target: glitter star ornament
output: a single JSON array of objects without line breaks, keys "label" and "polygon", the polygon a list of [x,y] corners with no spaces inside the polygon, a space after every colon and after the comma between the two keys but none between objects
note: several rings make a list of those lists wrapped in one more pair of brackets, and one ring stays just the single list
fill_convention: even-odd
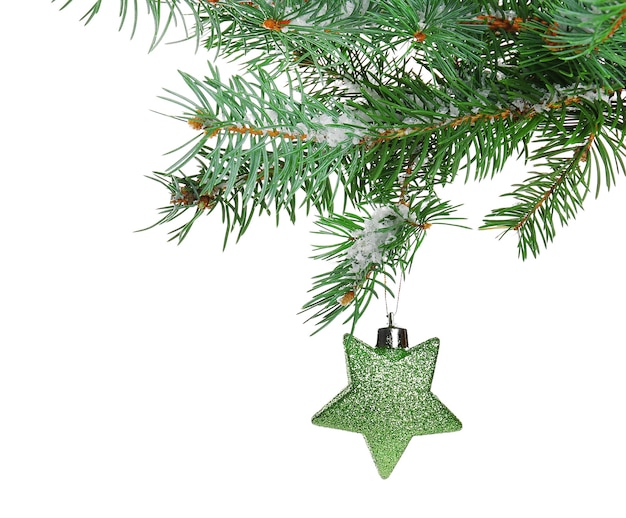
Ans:
[{"label": "glitter star ornament", "polygon": [[[349,385],[311,419],[316,425],[359,433],[364,436],[380,476],[385,479],[390,475],[413,436],[461,430],[462,424],[452,413],[431,391],[431,387],[440,341],[435,337],[409,349],[406,330],[389,326],[380,330],[377,346],[372,347],[351,335],[345,334],[344,339]],[[391,338],[391,329],[400,331],[400,344],[394,347]]]}]

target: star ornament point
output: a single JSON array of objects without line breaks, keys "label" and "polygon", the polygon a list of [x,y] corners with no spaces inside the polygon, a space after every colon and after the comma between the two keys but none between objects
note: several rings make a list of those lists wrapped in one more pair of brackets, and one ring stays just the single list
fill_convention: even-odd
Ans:
[{"label": "star ornament point", "polygon": [[439,339],[433,338],[408,349],[372,347],[351,335],[345,334],[344,339],[349,384],[311,419],[315,425],[359,433],[364,436],[381,477],[386,478],[390,475],[413,436],[458,431],[462,426],[461,421],[430,391],[439,347]]}]

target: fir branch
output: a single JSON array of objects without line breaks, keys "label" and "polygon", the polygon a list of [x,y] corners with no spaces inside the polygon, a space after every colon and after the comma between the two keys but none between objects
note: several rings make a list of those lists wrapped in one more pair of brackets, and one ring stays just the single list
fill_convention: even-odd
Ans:
[{"label": "fir branch", "polygon": [[[187,9],[193,16],[195,38],[202,38],[204,47],[246,66],[246,77],[234,76],[224,83],[212,63],[202,80],[181,72],[188,92],[182,94],[167,90],[168,99],[183,111],[174,117],[198,133],[173,152],[178,154],[168,171],[154,173],[153,179],[168,189],[171,204],[162,208],[159,223],[171,223],[184,215],[189,219],[171,233],[181,241],[201,215],[220,211],[225,229],[224,244],[233,231],[242,236],[256,216],[265,213],[285,214],[292,222],[301,207],[318,213],[320,233],[334,237],[337,243],[318,247],[317,259],[337,261],[334,268],[314,279],[313,298],[304,308],[323,327],[348,310],[353,326],[380,288],[389,290],[378,276],[402,277],[408,270],[430,224],[450,220],[453,208],[435,194],[459,175],[480,180],[498,173],[513,154],[524,158],[534,172],[505,196],[514,200],[511,206],[493,210],[482,227],[518,232],[520,256],[534,255],[555,237],[557,223],[565,225],[575,217],[589,193],[612,187],[626,168],[624,88],[626,79],[626,3],[613,0],[540,0],[535,2],[500,0],[438,2],[430,0],[299,0],[242,2],[238,0],[146,0],[156,28],[152,48]],[[355,260],[372,220],[383,226],[389,241],[370,234],[369,260]],[[121,0],[120,18],[137,24],[137,3]],[[343,209],[367,214],[334,213],[336,196],[343,195]],[[85,17],[88,23],[99,10],[102,1],[96,1]]]},{"label": "fir branch", "polygon": [[[592,187],[593,171],[596,170],[596,198],[603,183],[609,188],[615,183],[615,172],[626,173],[626,150],[624,144],[626,120],[622,95],[615,94],[610,98],[599,95],[594,99],[587,97],[574,97],[580,105],[575,112],[565,106],[550,117],[551,124],[544,128],[544,145],[535,151],[531,159],[544,159],[543,166],[550,170],[546,173],[535,173],[508,195],[516,199],[517,203],[511,207],[494,210],[485,220],[482,228],[505,228],[503,235],[512,230],[518,233],[518,247],[521,257],[525,259],[530,253],[535,257],[539,252],[540,243],[545,246],[554,239],[556,229],[554,224],[557,219],[563,226],[576,216]],[[604,124],[598,123],[598,115],[603,112],[608,113]],[[611,109],[606,109],[608,103]]]},{"label": "fir branch", "polygon": [[306,321],[317,320],[318,332],[345,312],[351,311],[344,323],[352,320],[352,330],[374,296],[378,297],[377,286],[393,294],[386,282],[380,283],[379,275],[392,281],[399,276],[404,277],[410,270],[415,253],[424,240],[427,230],[435,224],[448,224],[457,219],[450,215],[457,209],[433,196],[425,196],[418,200],[410,207],[401,203],[379,206],[371,215],[365,206],[359,206],[360,211],[369,215],[364,217],[352,213],[334,214],[320,218],[316,223],[320,229],[317,234],[334,237],[335,243],[327,245],[318,245],[314,248],[320,253],[314,259],[331,260],[337,263],[333,269],[315,277],[311,292],[317,292],[303,307],[303,311],[315,311]]},{"label": "fir branch", "polygon": [[[267,212],[273,204],[277,213],[286,208],[291,220],[295,219],[296,195],[303,192],[297,206],[315,207],[321,212],[331,209],[334,196],[329,178],[333,174],[353,176],[364,167],[362,154],[353,152],[363,130],[355,112],[337,102],[324,103],[305,97],[296,101],[291,85],[284,93],[274,82],[270,75],[262,71],[255,72],[256,84],[234,75],[225,85],[209,64],[213,76],[201,80],[181,74],[196,99],[174,94],[170,100],[186,108],[186,113],[177,119],[187,121],[192,128],[201,131],[200,136],[188,143],[187,150],[165,175],[159,174],[162,181],[168,173],[172,179],[171,193],[186,206],[196,205],[201,212],[220,204],[227,215],[226,235],[239,226],[241,235],[248,226],[247,216],[257,208]],[[194,159],[200,164],[200,173],[192,175],[180,173],[181,168]],[[174,202],[162,222],[170,221],[185,212]],[[176,186],[192,180],[195,195],[190,198]],[[178,228],[174,237],[181,239],[188,233],[189,226]],[[213,196],[210,204],[198,205],[203,196]],[[223,186],[219,192],[215,193],[216,186]],[[195,213],[190,224],[197,220]]]},{"label": "fir branch", "polygon": [[539,240],[545,246],[553,240],[555,234],[554,217],[557,215],[563,225],[576,215],[587,192],[583,172],[578,168],[575,160],[571,159],[554,168],[550,173],[536,173],[512,193],[518,203],[512,207],[494,210],[485,220],[482,228],[506,228],[502,235],[513,229],[518,232],[518,248],[521,258],[526,259],[530,251],[534,257],[539,253]]}]

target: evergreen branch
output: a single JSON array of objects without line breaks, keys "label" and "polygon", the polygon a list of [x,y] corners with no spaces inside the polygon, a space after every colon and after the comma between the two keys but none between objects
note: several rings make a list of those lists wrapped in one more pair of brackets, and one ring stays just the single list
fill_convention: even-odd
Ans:
[{"label": "evergreen branch", "polygon": [[[195,99],[176,94],[170,100],[186,108],[186,113],[178,120],[186,120],[191,127],[202,132],[200,137],[168,171],[172,182],[170,190],[175,200],[162,221],[167,222],[184,213],[179,206],[196,206],[199,212],[221,205],[228,235],[238,225],[241,235],[248,227],[250,214],[257,208],[268,213],[273,203],[277,214],[285,208],[291,219],[295,220],[296,206],[316,207],[320,213],[332,208],[334,195],[329,179],[332,174],[353,176],[363,169],[362,155],[354,150],[363,128],[354,112],[336,102],[325,104],[306,97],[297,101],[290,85],[285,93],[277,86],[269,74],[259,70],[255,75],[259,83],[252,83],[237,76],[231,78],[227,84],[222,83],[216,70],[212,69],[214,77],[201,80],[182,74]],[[180,174],[180,169],[195,157],[200,165],[199,174],[190,175]],[[176,229],[175,236],[182,240],[197,217],[197,212],[187,225]],[[297,192],[305,193],[296,205]],[[166,176],[160,175],[161,182]]]},{"label": "evergreen branch", "polygon": [[378,278],[380,274],[392,281],[399,275],[403,277],[410,269],[414,255],[424,240],[426,231],[434,224],[445,224],[456,219],[450,216],[455,208],[433,196],[420,198],[412,207],[397,203],[379,207],[371,215],[364,206],[358,207],[367,214],[367,218],[352,213],[334,214],[320,218],[316,223],[320,230],[315,233],[335,237],[336,243],[328,245],[318,245],[314,248],[319,252],[314,259],[333,260],[338,264],[331,270],[315,277],[311,292],[318,292],[303,307],[302,311],[316,311],[307,321],[316,320],[319,327],[314,334],[328,325],[344,312],[352,311],[344,323],[352,320],[352,330],[374,296],[378,297],[376,288],[380,287],[393,295],[386,282],[382,284]]},{"label": "evergreen branch", "polygon": [[[245,2],[237,0],[146,0],[155,25],[153,48],[188,9],[194,18],[194,34],[205,47],[247,66],[247,77],[234,76],[224,83],[212,63],[202,80],[180,72],[188,91],[182,95],[167,90],[168,98],[183,111],[174,117],[198,133],[174,151],[178,157],[167,171],[154,173],[153,179],[168,189],[171,204],[162,208],[158,224],[189,218],[171,233],[182,241],[200,216],[220,210],[225,229],[224,244],[233,232],[243,236],[256,215],[266,213],[285,214],[293,222],[300,207],[318,212],[320,233],[335,238],[336,243],[317,247],[318,259],[337,261],[334,268],[314,279],[312,299],[304,307],[323,328],[347,310],[353,326],[380,288],[392,292],[380,278],[405,276],[430,224],[447,222],[453,209],[434,193],[462,173],[480,180],[500,172],[511,155],[518,154],[538,169],[506,195],[514,200],[512,206],[493,210],[482,227],[518,232],[520,256],[534,255],[555,237],[555,223],[566,224],[577,215],[588,193],[615,185],[617,174],[625,173],[626,3],[613,0],[466,1],[398,0],[298,0]],[[137,1],[120,0],[121,23],[133,19],[133,35],[137,22]],[[341,193],[345,210],[352,206],[368,215],[334,214],[334,200]],[[102,6],[97,0],[83,19],[89,22]]]},{"label": "evergreen branch", "polygon": [[[515,191],[507,195],[515,198],[518,202],[511,207],[494,210],[485,220],[482,228],[505,228],[503,235],[512,230],[518,232],[520,256],[525,259],[530,251],[534,257],[538,254],[540,241],[545,246],[554,239],[556,231],[554,223],[557,219],[563,226],[576,216],[592,186],[592,171],[596,170],[596,198],[603,182],[609,188],[615,181],[614,172],[626,173],[626,149],[624,145],[626,122],[624,103],[621,95],[615,95],[609,99],[600,97],[595,99],[581,98],[576,101],[580,103],[579,111],[573,112],[564,109],[550,117],[550,125],[544,128],[544,146],[535,151],[531,159],[545,159],[544,166],[551,170],[547,173],[536,173],[523,184],[517,185]],[[610,104],[611,108],[603,125],[598,124],[598,113],[606,112],[605,104]],[[568,145],[570,157],[563,156]]]},{"label": "evergreen branch", "polygon": [[571,159],[554,168],[550,173],[536,173],[523,184],[517,185],[517,189],[511,194],[519,202],[512,207],[494,210],[484,221],[482,228],[506,228],[502,235],[511,230],[517,230],[519,239],[518,249],[522,258],[527,259],[529,250],[535,257],[539,251],[539,237],[545,247],[555,236],[554,217],[558,216],[562,225],[566,225],[569,219],[575,217],[576,213],[582,206],[582,202],[588,190],[584,180],[583,172],[577,168],[577,162]]},{"label": "evergreen branch", "polygon": [[[198,173],[192,176],[186,176],[182,173],[158,173],[164,181],[169,180],[172,204],[163,210],[169,214],[162,222],[168,222],[185,213],[179,209],[195,206],[197,212],[211,213],[218,205],[222,210],[222,219],[225,223],[225,245],[229,234],[239,227],[238,240],[247,229],[255,209],[269,214],[273,207],[278,221],[280,211],[286,210],[291,221],[295,221],[297,208],[305,205],[308,211],[312,205],[319,212],[325,212],[332,209],[334,196],[328,176],[339,166],[340,157],[326,152],[323,148],[313,149],[307,146],[301,146],[288,149],[278,147],[273,151],[261,150],[260,154],[246,154],[238,147],[242,139],[237,139],[224,148],[203,148],[197,157],[201,167]],[[197,218],[193,217],[188,224],[175,230],[173,237],[182,241]],[[301,160],[320,165],[316,172],[299,166]],[[301,199],[296,203],[298,191],[304,193]]]},{"label": "evergreen branch", "polygon": [[[568,174],[572,173],[573,169],[574,159],[564,167],[558,170],[560,174],[559,175],[541,197],[513,228],[514,231],[518,231],[525,226],[530,218],[536,216],[537,211],[543,207],[547,200],[554,196],[557,191],[561,186]],[[584,146],[584,153],[586,154],[595,136],[594,134],[590,134],[588,144]],[[577,196],[573,205],[575,208],[585,195]],[[582,153],[578,159],[578,160],[582,160]],[[573,215],[573,211],[566,211]]]},{"label": "evergreen branch", "polygon": [[[409,102],[406,91],[388,85],[379,85],[376,95],[366,95],[369,107],[355,101],[343,106],[337,101],[331,102],[338,123],[343,118],[339,146],[323,146],[329,135],[321,128],[310,130],[312,119],[333,123],[327,99],[311,99],[301,92],[301,102],[280,91],[269,74],[257,72],[257,85],[234,76],[227,86],[220,81],[216,70],[213,77],[200,81],[183,73],[184,80],[198,99],[193,101],[177,94],[175,101],[188,109],[185,120],[195,129],[203,131],[203,137],[170,170],[177,170],[194,157],[204,157],[212,166],[203,169],[196,188],[199,194],[193,200],[194,205],[221,183],[229,188],[224,193],[227,197],[240,175],[250,178],[250,163],[260,171],[279,170],[283,173],[275,178],[290,178],[291,182],[269,182],[266,192],[258,193],[248,183],[239,202],[222,204],[230,210],[226,234],[240,224],[240,236],[248,225],[247,215],[257,206],[267,212],[274,199],[276,212],[293,206],[297,190],[304,189],[303,203],[317,208],[320,213],[333,204],[329,177],[335,172],[345,188],[346,202],[359,203],[366,201],[385,204],[391,201],[392,187],[404,171],[411,170],[413,177],[413,197],[453,180],[460,168],[475,165],[477,179],[500,170],[509,156],[543,123],[559,125],[553,114],[606,94],[568,89],[545,95],[540,103],[517,100],[510,107],[500,108],[494,103],[486,109],[463,114],[452,103],[449,110],[429,108],[436,102],[451,100],[466,110],[475,100],[464,102],[437,95],[420,101],[423,107],[409,109],[397,106],[404,101]],[[416,113],[424,122],[420,126],[406,125],[375,131],[365,126],[365,115],[350,119],[354,114],[373,113],[381,120],[370,119],[367,125],[375,127],[395,116],[399,109],[406,114]],[[189,227],[184,225],[175,235],[180,239],[185,236]],[[206,146],[211,138],[218,138],[216,145]],[[316,204],[313,200],[328,200],[327,204]],[[295,219],[295,212],[287,210],[291,219]],[[458,113],[451,119],[446,111]],[[172,208],[172,214],[183,214],[176,209]],[[267,145],[272,146],[272,153],[267,152]],[[303,113],[304,106],[310,113]]]}]

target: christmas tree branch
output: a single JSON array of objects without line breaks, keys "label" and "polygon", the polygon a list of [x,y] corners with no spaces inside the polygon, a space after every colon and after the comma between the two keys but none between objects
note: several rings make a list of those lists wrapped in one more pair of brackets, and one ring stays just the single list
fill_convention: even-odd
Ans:
[{"label": "christmas tree branch", "polygon": [[[556,218],[563,226],[575,216],[591,189],[592,171],[596,170],[596,198],[603,183],[609,188],[615,183],[615,172],[626,173],[625,161],[624,130],[626,123],[623,97],[619,91],[610,96],[599,93],[593,95],[589,93],[572,97],[579,106],[573,111],[574,101],[564,106],[552,116],[552,124],[544,129],[545,145],[538,149],[531,158],[536,159],[545,159],[543,166],[550,169],[548,173],[536,173],[509,195],[518,200],[517,204],[508,208],[494,210],[485,220],[483,228],[505,228],[504,234],[511,230],[518,232],[520,255],[525,259],[531,252],[534,257],[539,251],[539,237],[544,246],[553,239],[556,231],[554,224]],[[598,114],[609,111],[603,125],[598,123]],[[610,104],[610,111],[605,108],[605,104]]]},{"label": "christmas tree branch", "polygon": [[[206,78],[198,79],[181,72],[187,93],[165,92],[183,112],[173,117],[198,133],[174,152],[179,155],[167,172],[155,172],[152,178],[168,190],[171,203],[162,209],[158,223],[171,223],[184,215],[189,218],[171,233],[182,241],[200,216],[220,211],[225,229],[224,244],[233,232],[243,236],[256,215],[272,213],[294,219],[301,208],[316,211],[320,233],[334,238],[335,244],[318,246],[316,259],[336,261],[335,267],[314,279],[312,299],[303,307],[322,328],[347,311],[353,326],[379,289],[390,290],[381,278],[397,279],[408,271],[430,225],[450,222],[454,207],[440,198],[441,190],[462,172],[465,179],[483,180],[500,172],[512,155],[523,157],[533,172],[506,194],[512,206],[492,210],[482,226],[518,233],[520,256],[534,255],[555,237],[557,222],[564,225],[574,218],[589,193],[615,184],[616,175],[626,172],[624,89],[626,85],[626,3],[613,0],[466,1],[402,0],[299,0],[242,2],[238,0],[146,1],[156,27],[153,47],[187,8],[195,25],[192,34],[219,57],[237,60],[246,71],[223,82],[210,62]],[[133,8],[136,25],[137,5],[121,0],[122,24]],[[342,195],[344,215],[335,213],[336,199]],[[99,11],[101,2],[96,2],[86,16],[88,21]]]},{"label": "christmas tree branch", "polygon": [[[352,153],[364,130],[359,113],[337,102],[322,103],[288,87],[285,92],[277,86],[269,74],[260,71],[255,74],[257,84],[234,75],[226,85],[209,63],[213,76],[198,80],[186,74],[182,74],[195,99],[176,94],[168,100],[186,108],[186,113],[177,119],[186,121],[192,128],[201,131],[200,137],[187,143],[187,150],[168,172],[157,175],[162,183],[169,176],[171,180],[170,190],[173,203],[161,221],[168,222],[184,213],[183,208],[195,205],[198,211],[214,208],[218,203],[228,212],[226,234],[232,232],[236,225],[240,225],[240,236],[247,228],[246,216],[258,208],[268,212],[273,202],[277,213],[286,208],[291,219],[295,219],[296,193],[305,193],[298,205],[314,206],[321,212],[331,209],[334,195],[329,180],[332,174],[354,176],[365,167],[361,155]],[[180,169],[194,158],[200,166],[200,173],[192,175],[183,174]],[[175,230],[175,237],[181,239],[188,234],[189,224]],[[203,196],[211,196],[211,204],[199,204]],[[198,219],[196,211],[189,225]],[[216,186],[223,186],[219,191],[215,192]]]},{"label": "christmas tree branch", "polygon": [[426,230],[437,224],[449,224],[458,219],[451,216],[456,208],[432,195],[413,200],[411,207],[402,202],[376,207],[371,215],[366,207],[360,206],[361,211],[368,214],[367,218],[352,213],[334,214],[320,218],[316,223],[321,230],[315,233],[335,238],[335,243],[327,245],[316,245],[316,250],[320,252],[314,259],[332,260],[337,263],[333,269],[315,277],[311,292],[316,292],[312,299],[303,306],[303,311],[316,311],[308,320],[317,320],[318,332],[346,311],[351,311],[344,323],[352,320],[352,330],[374,296],[378,296],[375,288],[379,287],[394,295],[387,283],[379,281],[379,275],[393,282],[399,276],[403,277],[409,272],[415,254],[425,238]]}]

